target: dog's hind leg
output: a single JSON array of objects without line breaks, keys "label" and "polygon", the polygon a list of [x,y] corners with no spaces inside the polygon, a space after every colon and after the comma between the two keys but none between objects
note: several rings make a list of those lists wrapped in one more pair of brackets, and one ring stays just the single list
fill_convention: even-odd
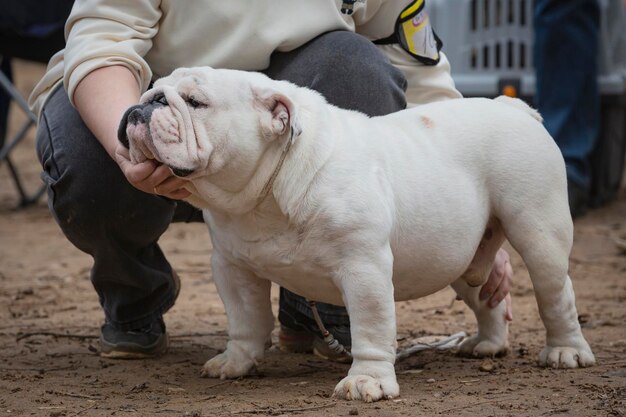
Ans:
[{"label": "dog's hind leg", "polygon": [[569,256],[573,239],[573,226],[567,206],[567,200],[560,195],[552,198],[548,197],[536,206],[527,205],[525,210],[513,212],[505,218],[500,219],[508,240],[519,253],[526,264],[531,278],[540,315],[546,328],[546,346],[540,354],[539,359],[540,365],[556,368],[571,368],[591,366],[595,363],[595,358],[587,342],[584,338],[578,320],[572,283],[568,274]]},{"label": "dog's hind leg", "polygon": [[474,311],[478,325],[478,333],[464,340],[459,349],[459,354],[464,356],[483,357],[492,357],[506,354],[508,350],[508,324],[504,318],[506,305],[502,302],[494,308],[490,308],[487,304],[488,300],[482,301],[478,298],[481,287],[487,280],[493,267],[496,254],[505,239],[502,227],[497,219],[491,218],[485,227],[485,231],[474,256],[468,268],[460,278],[451,285],[457,294]]},{"label": "dog's hind leg", "polygon": [[490,308],[487,304],[488,300],[481,301],[479,298],[480,287],[472,287],[462,278],[456,281],[451,285],[458,295],[473,311],[476,317],[478,326],[478,330],[477,334],[465,339],[461,344],[459,348],[459,354],[464,356],[483,357],[492,357],[504,355],[508,352],[509,347],[508,342],[508,324],[505,318],[506,303],[502,300],[495,308]]}]

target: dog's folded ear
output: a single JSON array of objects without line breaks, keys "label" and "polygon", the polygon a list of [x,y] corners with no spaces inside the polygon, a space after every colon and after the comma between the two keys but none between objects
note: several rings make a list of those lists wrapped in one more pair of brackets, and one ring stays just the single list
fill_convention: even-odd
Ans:
[{"label": "dog's folded ear", "polygon": [[289,134],[292,141],[301,134],[302,130],[299,119],[297,110],[292,100],[286,95],[274,90],[265,90],[260,92],[255,92],[256,107],[261,112],[260,119],[262,132],[265,139],[270,140]]}]

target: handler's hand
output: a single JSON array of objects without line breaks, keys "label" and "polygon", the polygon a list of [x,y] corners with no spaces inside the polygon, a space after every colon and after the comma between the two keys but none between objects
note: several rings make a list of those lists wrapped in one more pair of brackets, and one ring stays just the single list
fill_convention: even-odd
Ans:
[{"label": "handler's hand", "polygon": [[488,305],[491,309],[495,307],[503,300],[505,300],[506,306],[505,315],[505,319],[509,321],[513,319],[510,291],[512,284],[513,271],[510,262],[509,254],[505,250],[501,248],[497,253],[495,258],[494,265],[486,283],[481,288],[479,295],[481,301],[488,300]]},{"label": "handler's hand", "polygon": [[129,150],[121,144],[116,146],[115,155],[116,160],[127,180],[136,188],[147,193],[159,195],[178,200],[183,199],[192,195],[189,191],[184,188],[186,180],[174,176],[170,168],[153,160],[147,160],[138,164],[134,165],[130,162]]}]

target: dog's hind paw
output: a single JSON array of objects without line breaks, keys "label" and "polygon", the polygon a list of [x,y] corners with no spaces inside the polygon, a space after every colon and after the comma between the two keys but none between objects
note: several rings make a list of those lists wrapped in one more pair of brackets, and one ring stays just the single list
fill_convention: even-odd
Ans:
[{"label": "dog's hind paw", "polygon": [[590,348],[585,346],[581,347],[558,347],[546,346],[539,355],[539,365],[554,368],[572,368],[593,366],[595,363],[595,358]]},{"label": "dog's hind paw", "polygon": [[233,355],[227,349],[226,351],[217,355],[205,363],[201,371],[201,377],[211,377],[223,379],[230,379],[239,377],[248,374],[255,365],[255,363],[248,359],[239,357],[235,358],[232,358]]},{"label": "dog's hind paw", "polygon": [[352,375],[344,378],[335,388],[333,396],[348,400],[362,400],[365,402],[372,402],[384,399],[390,399],[399,396],[399,386],[394,378],[377,379],[368,375]]},{"label": "dog's hind paw", "polygon": [[480,339],[477,334],[464,340],[459,347],[458,354],[461,356],[481,358],[488,357],[497,357],[506,355],[510,349],[507,341],[494,341],[487,339]]}]

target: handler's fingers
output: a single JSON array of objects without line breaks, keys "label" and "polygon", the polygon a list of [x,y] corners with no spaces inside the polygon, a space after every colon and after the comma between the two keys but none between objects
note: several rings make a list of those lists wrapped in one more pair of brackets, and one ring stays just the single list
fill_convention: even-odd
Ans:
[{"label": "handler's fingers", "polygon": [[187,190],[183,188],[176,190],[169,193],[165,195],[167,197],[171,199],[180,200],[188,197],[192,194]]},{"label": "handler's fingers", "polygon": [[510,294],[507,294],[506,298],[505,296],[505,307],[506,305],[505,312],[505,320],[510,321],[514,320],[513,319],[512,306],[512,298]]},{"label": "handler's fingers", "polygon": [[490,298],[496,291],[505,275],[506,270],[505,265],[509,260],[509,254],[502,248],[497,251],[494,261],[494,264],[488,278],[486,283],[482,287],[479,293],[479,297],[482,302]]},{"label": "handler's fingers", "polygon": [[174,191],[184,188],[184,185],[189,181],[173,176],[173,175],[168,177],[163,181],[154,187],[160,195],[165,195]]},{"label": "handler's fingers", "polygon": [[147,186],[151,187],[151,191],[153,191],[155,187],[159,186],[169,179],[169,178],[173,176],[171,172],[170,168],[165,165],[160,164],[154,171],[150,176],[150,177],[145,180]]},{"label": "handler's fingers", "polygon": [[492,271],[491,271],[487,281],[482,287],[479,293],[479,297],[481,301],[487,300],[493,295],[500,284],[504,276],[504,264],[499,264],[496,262],[493,267]]},{"label": "handler's fingers", "polygon": [[119,143],[116,147],[115,152],[116,161],[118,157],[124,158],[122,159],[130,160],[130,156],[129,149],[125,147],[120,144]]},{"label": "handler's fingers", "polygon": [[156,161],[147,160],[141,163],[133,164],[130,160],[129,150],[121,145],[118,145],[115,150],[115,159],[123,173],[129,182],[135,186],[150,176],[155,170],[157,166]]},{"label": "handler's fingers", "polygon": [[123,151],[116,152],[116,159],[126,179],[136,188],[144,192],[156,194],[155,190],[155,186],[164,182],[167,178],[172,176],[171,170],[166,166],[160,164],[156,161],[152,160],[147,160],[140,163],[134,164],[130,161]]},{"label": "handler's fingers", "polygon": [[506,261],[504,265],[504,273],[499,285],[496,289],[491,297],[489,298],[488,305],[491,308],[493,308],[499,304],[509,293],[512,285],[511,281],[513,272],[509,261]]},{"label": "handler's fingers", "polygon": [[118,162],[125,176],[130,183],[136,186],[142,182],[148,179],[154,173],[157,166],[155,162],[151,160],[147,160],[141,163],[135,164],[134,165],[128,160],[118,158]]}]

